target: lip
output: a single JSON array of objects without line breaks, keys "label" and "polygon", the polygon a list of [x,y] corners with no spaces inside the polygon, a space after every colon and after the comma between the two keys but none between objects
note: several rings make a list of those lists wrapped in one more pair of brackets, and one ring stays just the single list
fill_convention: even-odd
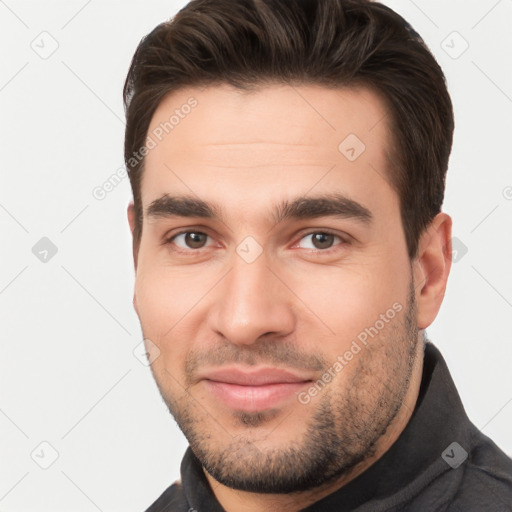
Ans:
[{"label": "lip", "polygon": [[244,386],[259,386],[271,384],[286,383],[291,383],[304,382],[312,379],[304,377],[283,369],[275,368],[263,368],[247,370],[243,370],[236,368],[226,368],[205,373],[200,377],[203,379],[219,382]]},{"label": "lip", "polygon": [[209,372],[203,375],[201,379],[205,384],[209,392],[230,408],[247,412],[257,412],[276,407],[291,396],[299,392],[302,388],[310,383],[311,379],[304,376],[298,375],[283,369],[273,368],[264,368],[247,370],[243,371],[236,368],[230,368]]}]

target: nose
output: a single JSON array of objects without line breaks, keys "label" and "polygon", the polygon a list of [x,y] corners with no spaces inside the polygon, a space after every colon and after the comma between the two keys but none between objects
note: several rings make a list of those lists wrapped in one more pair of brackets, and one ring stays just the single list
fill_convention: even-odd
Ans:
[{"label": "nose", "polygon": [[209,328],[232,343],[239,345],[249,345],[255,343],[264,335],[285,336],[293,332],[295,325],[295,315],[292,302],[294,295],[277,276],[278,270],[272,267],[268,258],[262,253],[255,261],[248,263],[235,252],[231,269],[215,289],[216,293],[211,297],[212,303],[209,318]]}]

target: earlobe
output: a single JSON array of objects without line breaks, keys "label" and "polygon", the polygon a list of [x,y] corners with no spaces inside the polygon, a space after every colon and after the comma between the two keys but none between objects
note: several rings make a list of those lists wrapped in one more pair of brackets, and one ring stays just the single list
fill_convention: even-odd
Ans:
[{"label": "earlobe", "polygon": [[414,264],[414,276],[417,307],[418,329],[425,329],[432,323],[437,315],[443,300],[452,260],[452,246],[451,239],[452,219],[447,213],[440,212],[420,236],[418,254]]}]

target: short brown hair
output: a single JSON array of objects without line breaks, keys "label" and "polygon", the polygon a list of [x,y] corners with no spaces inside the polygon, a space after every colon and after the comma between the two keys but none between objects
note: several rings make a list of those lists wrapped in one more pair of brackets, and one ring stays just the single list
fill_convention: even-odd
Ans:
[{"label": "short brown hair", "polygon": [[320,85],[328,87],[366,86],[377,92],[385,101],[392,118],[388,120],[393,142],[388,174],[390,182],[399,197],[402,221],[409,257],[417,256],[419,236],[441,209],[444,195],[446,170],[451,149],[454,125],[452,105],[441,68],[421,38],[404,19],[384,5],[368,0],[192,0],[170,20],[160,24],[141,41],[135,53],[125,82],[123,94],[126,113],[125,158],[133,193],[136,217],[133,245],[138,247],[142,230],[141,178],[145,159],[134,159],[132,155],[144,146],[152,116],[165,95],[184,87],[226,84],[248,91],[269,83]]}]

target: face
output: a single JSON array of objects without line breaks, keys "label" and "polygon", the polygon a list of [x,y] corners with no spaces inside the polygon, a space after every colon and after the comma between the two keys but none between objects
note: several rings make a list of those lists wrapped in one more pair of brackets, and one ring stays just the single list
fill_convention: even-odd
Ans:
[{"label": "face", "polygon": [[313,488],[339,477],[373,454],[381,438],[396,418],[409,389],[419,341],[414,282],[400,217],[398,196],[387,180],[390,140],[385,107],[376,94],[364,89],[331,90],[316,86],[268,86],[249,93],[226,86],[183,89],[168,96],[155,112],[148,133],[156,143],[147,153],[142,184],[143,226],[137,261],[134,302],[149,352],[159,354],[150,367],[162,396],[206,471],[224,486],[256,492],[282,493]]}]

